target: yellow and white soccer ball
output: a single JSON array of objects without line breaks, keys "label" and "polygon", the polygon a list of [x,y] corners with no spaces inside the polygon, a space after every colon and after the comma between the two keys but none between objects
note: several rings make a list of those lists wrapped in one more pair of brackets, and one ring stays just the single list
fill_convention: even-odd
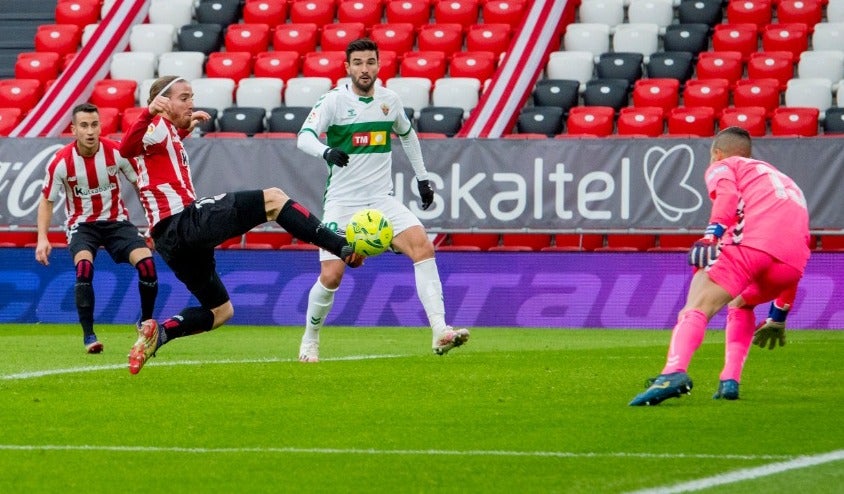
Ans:
[{"label": "yellow and white soccer ball", "polygon": [[371,257],[382,253],[389,248],[393,237],[393,228],[388,218],[384,216],[382,212],[376,209],[371,208],[359,211],[352,216],[346,227],[346,239],[353,248],[355,252],[363,256]]}]

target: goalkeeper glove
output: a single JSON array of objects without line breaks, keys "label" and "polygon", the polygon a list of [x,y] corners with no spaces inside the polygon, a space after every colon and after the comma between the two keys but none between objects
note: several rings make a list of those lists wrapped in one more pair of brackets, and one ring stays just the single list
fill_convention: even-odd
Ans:
[{"label": "goalkeeper glove", "polygon": [[323,158],[327,161],[329,165],[335,165],[339,167],[344,167],[348,165],[349,159],[349,155],[345,152],[339,149],[330,147],[325,150],[323,154]]},{"label": "goalkeeper glove", "polygon": [[422,209],[426,210],[430,207],[433,202],[434,198],[434,190],[431,185],[429,180],[417,180],[417,184],[419,193],[422,201]]},{"label": "goalkeeper glove", "polygon": [[701,268],[706,268],[716,260],[720,253],[720,239],[726,229],[723,225],[716,223],[712,223],[706,229],[703,237],[694,243],[689,252],[689,264]]},{"label": "goalkeeper glove", "polygon": [[784,346],[786,342],[785,322],[774,322],[771,318],[767,318],[763,323],[759,325],[754,333],[752,343],[762,348],[774,349],[778,341],[780,347]]}]

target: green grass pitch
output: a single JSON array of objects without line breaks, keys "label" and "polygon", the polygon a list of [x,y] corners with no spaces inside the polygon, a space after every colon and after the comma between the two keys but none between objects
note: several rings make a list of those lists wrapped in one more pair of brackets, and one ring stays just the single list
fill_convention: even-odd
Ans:
[{"label": "green grass pitch", "polygon": [[[229,327],[168,343],[138,376],[129,375],[125,358],[136,336],[129,326],[99,326],[98,333],[106,348],[102,355],[85,355],[77,325],[0,325],[0,493],[104,492],[420,492],[553,492],[618,493],[631,491],[733,493],[837,493],[844,483],[842,408],[844,401],[843,331],[791,331],[784,349],[751,349],[738,402],[712,400],[723,358],[723,331],[710,331],[688,370],[695,384],[692,394],[654,407],[627,407],[628,401],[663,367],[669,331],[473,328],[470,343],[441,358],[431,354],[428,328],[324,328],[320,364],[296,362],[300,327]],[[832,453],[838,458],[790,469],[776,467]],[[726,474],[748,471],[764,472],[731,480]]]}]

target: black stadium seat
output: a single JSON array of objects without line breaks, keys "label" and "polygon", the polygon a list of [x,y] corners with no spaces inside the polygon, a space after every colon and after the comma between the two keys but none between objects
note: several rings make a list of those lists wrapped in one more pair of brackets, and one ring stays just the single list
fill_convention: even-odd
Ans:
[{"label": "black stadium seat", "polygon": [[711,26],[720,23],[723,17],[723,5],[722,0],[682,0],[677,8],[677,18],[680,24],[693,23],[702,23]]},{"label": "black stadium seat", "polygon": [[616,52],[601,54],[596,65],[597,76],[601,79],[626,79],[631,87],[637,79],[642,78],[643,72],[642,66],[644,57],[641,53]]},{"label": "black stadium seat", "polygon": [[[844,108],[838,107],[827,108],[825,112],[825,119],[823,123],[824,134],[844,134]],[[844,90],[839,87],[839,91]]]},{"label": "black stadium seat", "polygon": [[240,18],[240,0],[201,0],[197,6],[195,14],[198,23],[211,23],[220,25],[224,27],[237,22]]},{"label": "black stadium seat", "polygon": [[188,51],[203,52],[206,56],[213,52],[218,52],[222,46],[223,40],[223,30],[220,24],[203,24],[189,24],[181,27],[178,34],[178,51]]},{"label": "black stadium seat", "polygon": [[264,132],[266,129],[264,122],[266,111],[264,108],[256,107],[231,107],[225,109],[218,119],[218,125],[221,132],[241,132],[251,136],[255,134]]},{"label": "black stadium seat", "polygon": [[453,137],[461,128],[463,119],[463,109],[455,107],[444,107],[430,106],[421,109],[419,118],[417,120],[417,128],[419,132],[444,134],[449,137]]},{"label": "black stadium seat", "polygon": [[668,52],[677,51],[681,51],[690,52],[696,55],[702,51],[706,51],[709,45],[710,29],[707,24],[699,23],[691,23],[689,24],[681,24],[671,25],[667,27],[663,39],[664,51]]},{"label": "black stadium seat", "polygon": [[298,133],[307,117],[311,111],[311,107],[298,106],[300,107],[292,106],[294,107],[278,107],[272,109],[268,121],[268,130],[271,132],[279,132]]},{"label": "black stadium seat", "polygon": [[533,93],[533,101],[535,106],[550,106],[562,108],[566,114],[570,108],[578,105],[579,95],[579,81],[566,79],[542,79],[537,81]]},{"label": "black stadium seat", "polygon": [[550,137],[562,133],[564,126],[563,122],[564,114],[563,109],[559,107],[543,106],[537,107],[527,107],[522,109],[517,120],[517,128],[519,133],[523,133],[544,134]]},{"label": "black stadium seat", "polygon": [[670,78],[679,80],[681,84],[690,79],[693,73],[694,63],[694,55],[690,52],[679,51],[681,52],[659,52],[651,54],[647,69],[648,78]]},{"label": "black stadium seat", "polygon": [[626,79],[594,79],[586,82],[586,88],[583,93],[584,106],[598,106],[611,107],[617,112],[623,107],[628,106],[630,85]]},{"label": "black stadium seat", "polygon": [[204,134],[217,131],[217,123],[218,111],[216,108],[204,107],[195,107],[193,111],[204,111],[208,113],[211,117],[211,119],[205,122],[200,123],[198,127],[201,133]]}]

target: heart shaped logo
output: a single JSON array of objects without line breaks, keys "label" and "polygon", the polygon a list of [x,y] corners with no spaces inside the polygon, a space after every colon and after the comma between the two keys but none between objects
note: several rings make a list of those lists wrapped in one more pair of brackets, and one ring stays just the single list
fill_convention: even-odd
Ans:
[{"label": "heart shaped logo", "polygon": [[661,216],[668,221],[677,222],[682,218],[683,214],[696,212],[702,205],[703,200],[700,193],[692,186],[687,183],[694,168],[694,152],[689,145],[681,144],[666,150],[658,146],[652,147],[645,153],[643,165],[644,177],[654,205]]}]

